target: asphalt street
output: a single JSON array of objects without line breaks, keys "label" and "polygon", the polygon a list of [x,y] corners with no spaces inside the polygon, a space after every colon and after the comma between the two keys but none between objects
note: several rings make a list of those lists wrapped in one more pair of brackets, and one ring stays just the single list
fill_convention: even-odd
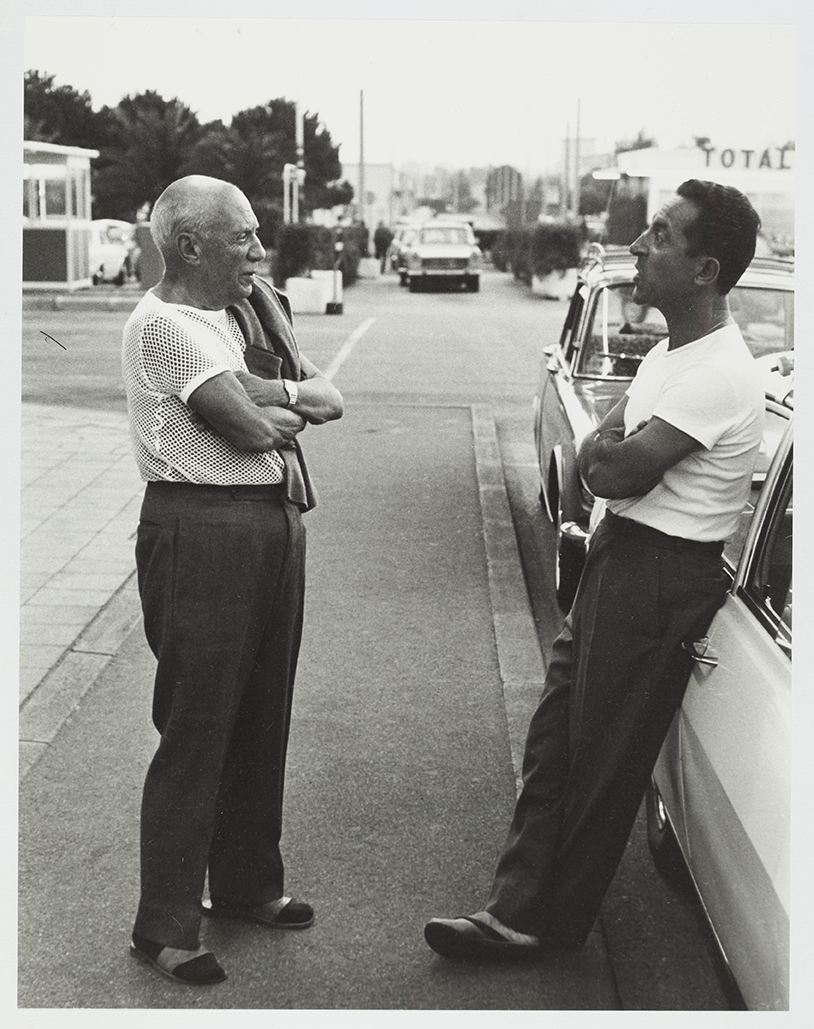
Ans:
[{"label": "asphalt street", "polygon": [[[498,968],[447,963],[428,950],[420,933],[427,917],[467,913],[481,906],[512,810],[522,738],[542,680],[547,646],[559,626],[550,586],[549,526],[541,522],[530,438],[530,399],[540,351],[539,322],[559,323],[564,307],[529,298],[518,284],[496,276],[476,295],[408,296],[392,279],[362,283],[347,293],[343,318],[300,318],[297,327],[304,352],[327,368],[353,333],[366,323],[333,379],[347,398],[343,421],[307,431],[304,444],[320,490],[320,506],[307,517],[309,555],[305,639],[298,677],[288,766],[284,842],[290,892],[314,903],[318,920],[306,933],[276,933],[240,923],[213,923],[204,937],[231,974],[227,982],[200,992],[164,981],[126,957],[138,886],[138,809],[144,772],[157,741],[149,717],[153,660],[136,623],[24,779],[20,792],[19,1008],[94,1009],[616,1010],[623,1007],[720,1009],[729,1006],[697,926],[697,911],[646,877],[656,897],[641,906],[641,831],[611,890],[603,917],[583,954],[554,954],[537,966]],[[123,416],[115,335],[127,314],[38,312],[25,329],[23,396],[28,402],[90,405]],[[69,345],[76,374],[60,375],[33,339],[47,330]],[[684,966],[673,967],[676,949],[654,947],[667,916],[691,942],[678,947]],[[630,955],[648,950],[638,975]]]}]

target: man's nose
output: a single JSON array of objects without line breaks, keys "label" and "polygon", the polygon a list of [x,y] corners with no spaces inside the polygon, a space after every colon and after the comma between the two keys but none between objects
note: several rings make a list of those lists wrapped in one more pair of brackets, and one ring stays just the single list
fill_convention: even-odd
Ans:
[{"label": "man's nose", "polygon": [[249,252],[249,258],[254,261],[260,261],[264,259],[266,255],[265,249],[260,241],[258,236],[255,234],[252,239],[252,245]]},{"label": "man's nose", "polygon": [[629,247],[629,251],[632,255],[637,256],[644,254],[646,252],[646,248],[644,244],[645,234],[641,234]]}]

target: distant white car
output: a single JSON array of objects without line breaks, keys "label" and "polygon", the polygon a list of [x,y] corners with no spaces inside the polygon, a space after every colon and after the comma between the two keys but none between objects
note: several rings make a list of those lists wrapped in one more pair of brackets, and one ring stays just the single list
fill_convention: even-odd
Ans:
[{"label": "distant white car", "polygon": [[113,219],[99,219],[91,222],[91,238],[89,251],[91,276],[94,285],[103,282],[111,282],[117,285],[123,285],[132,270],[132,254],[135,247],[135,226],[125,221]]},{"label": "distant white car", "polygon": [[472,227],[468,224],[439,220],[426,221],[416,229],[403,241],[400,256],[399,274],[401,283],[414,292],[431,284],[446,284],[463,285],[470,293],[479,291],[482,254],[476,243]]}]

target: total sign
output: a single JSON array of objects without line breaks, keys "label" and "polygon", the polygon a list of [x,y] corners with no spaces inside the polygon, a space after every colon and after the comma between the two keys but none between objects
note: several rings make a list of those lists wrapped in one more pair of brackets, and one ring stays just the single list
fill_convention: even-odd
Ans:
[{"label": "total sign", "polygon": [[724,169],[743,170],[771,170],[778,171],[794,169],[795,145],[791,143],[781,147],[767,147],[763,149],[721,148],[706,146],[701,147],[705,155],[705,167],[710,168],[720,167]]}]

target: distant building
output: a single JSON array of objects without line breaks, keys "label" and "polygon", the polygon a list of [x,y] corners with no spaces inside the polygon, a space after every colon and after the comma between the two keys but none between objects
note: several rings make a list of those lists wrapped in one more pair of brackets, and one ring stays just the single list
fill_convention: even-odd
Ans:
[{"label": "distant building", "polygon": [[416,191],[411,179],[395,169],[392,164],[364,164],[364,199],[360,195],[360,167],[358,163],[353,164],[347,163],[343,165],[342,178],[354,186],[355,194],[352,206],[355,215],[364,221],[368,228],[374,229],[380,221],[389,226],[393,225],[399,217],[412,211],[416,205]]},{"label": "distant building", "polygon": [[23,287],[31,289],[64,289],[70,291],[91,286],[89,251],[91,232],[91,159],[100,156],[96,150],[26,140],[24,146],[23,182]]},{"label": "distant building", "polygon": [[598,174],[603,177],[626,176],[631,188],[636,188],[646,200],[646,219],[650,219],[666,198],[672,195],[681,182],[689,178],[706,179],[735,187],[747,195],[762,219],[762,236],[772,244],[793,246],[796,178],[795,173],[795,151],[793,145],[756,147],[752,149],[707,147],[692,147],[670,150],[651,148],[624,152],[617,155],[615,168],[603,168]]}]

